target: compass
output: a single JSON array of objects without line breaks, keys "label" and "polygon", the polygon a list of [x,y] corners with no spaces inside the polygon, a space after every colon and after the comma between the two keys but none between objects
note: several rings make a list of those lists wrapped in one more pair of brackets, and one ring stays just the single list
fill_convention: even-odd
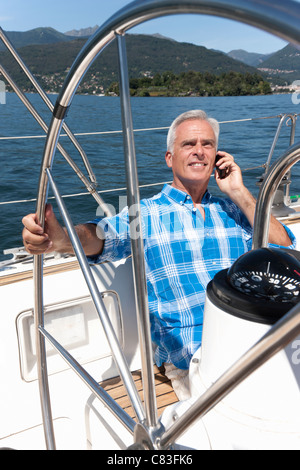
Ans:
[{"label": "compass", "polygon": [[297,303],[300,298],[300,253],[294,250],[286,250],[275,248],[262,248],[248,252],[241,256],[228,271],[227,278],[232,287],[246,295],[274,302],[282,302]]}]

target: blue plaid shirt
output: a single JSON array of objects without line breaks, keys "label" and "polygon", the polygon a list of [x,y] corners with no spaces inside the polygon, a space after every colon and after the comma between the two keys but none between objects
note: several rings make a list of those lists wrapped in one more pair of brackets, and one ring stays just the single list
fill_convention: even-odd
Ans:
[{"label": "blue plaid shirt", "polygon": [[[170,362],[182,369],[187,369],[192,356],[201,344],[206,285],[220,270],[230,267],[235,260],[251,248],[252,242],[252,229],[247,219],[234,203],[227,199],[213,197],[207,191],[202,200],[202,206],[205,211],[205,220],[194,206],[190,196],[166,184],[162,191],[152,198],[141,201],[146,272],[152,339],[156,346],[155,359],[158,366],[165,362]],[[128,208],[124,208],[117,216],[101,220],[97,219],[91,223],[99,223],[105,234],[105,242],[102,256],[92,259],[94,262],[111,261],[127,257],[131,254],[129,227]],[[290,238],[294,241],[293,235],[287,228]],[[135,234],[139,235],[137,225]]]}]

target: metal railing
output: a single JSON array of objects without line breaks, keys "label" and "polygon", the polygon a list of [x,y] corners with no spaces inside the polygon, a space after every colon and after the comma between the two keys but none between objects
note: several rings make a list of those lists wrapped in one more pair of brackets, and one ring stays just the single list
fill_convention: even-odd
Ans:
[{"label": "metal railing", "polygon": [[264,247],[268,245],[268,237],[272,202],[274,197],[274,188],[277,188],[282,179],[286,173],[296,163],[300,160],[300,144],[295,144],[286,151],[281,158],[276,161],[265,176],[264,182],[260,190],[256,206],[256,210],[255,217],[253,234],[252,249]]},{"label": "metal railing", "polygon": [[[263,173],[259,179],[260,184],[264,179],[264,177],[270,167],[272,158],[277,144],[284,121],[288,124],[288,120],[291,120],[291,127],[289,145],[293,145],[294,141],[297,120],[299,113],[289,114],[286,113],[277,115],[254,117],[238,119],[234,119],[225,121],[219,121],[220,125],[232,124],[244,122],[250,122],[277,119],[279,120],[273,141],[265,161],[254,166],[248,166],[240,170],[245,173],[255,170],[262,169]],[[74,133],[74,137],[81,136],[92,136],[115,135],[122,134],[123,130],[116,130],[112,131],[102,131],[80,132]],[[0,141],[41,139],[46,139],[47,135],[21,135],[17,136],[1,136]],[[21,199],[4,201],[0,201],[0,206],[23,203],[36,202],[38,198],[29,198],[25,199]],[[164,127],[138,128],[133,129],[133,133],[152,132],[164,130],[168,130],[169,126],[162,126]],[[126,191],[127,187],[117,187],[104,190],[96,190],[101,197],[106,194],[123,191]],[[153,183],[139,185],[139,189],[160,186],[171,183],[171,181],[161,181]],[[63,198],[69,198],[90,195],[91,191],[83,192],[65,194],[62,195]],[[104,213],[109,216],[109,211],[107,207]],[[67,134],[60,134],[60,139],[63,137],[67,137]],[[54,196],[50,196],[47,200],[55,199]],[[79,172],[75,171],[81,180]],[[285,197],[288,198],[289,194],[286,192]],[[101,199],[101,204],[104,204],[106,203]],[[288,203],[288,199],[286,199],[285,203]],[[0,67],[0,74],[1,72],[1,65]],[[84,186],[88,187],[88,184]]]},{"label": "metal railing", "polygon": [[[274,207],[273,214],[277,216],[286,216],[294,212],[292,208],[291,210],[288,206],[290,202],[289,197],[289,189],[291,181],[291,172],[290,170],[283,174],[277,186],[277,190],[274,195],[273,202]],[[290,139],[289,144],[291,147],[294,143],[295,139],[296,122],[297,116],[296,114],[284,114],[280,116],[280,117],[276,132],[272,143],[270,149],[269,154],[267,160],[265,164],[265,172],[261,178],[261,183],[268,173],[270,168],[271,162],[278,139],[284,122],[286,121],[286,125],[290,120],[291,124]]]},{"label": "metal railing", "polygon": [[[146,401],[145,414],[132,387],[128,366],[124,362],[113,333],[105,307],[101,303],[92,275],[74,228],[52,176],[51,169],[59,135],[63,126],[64,117],[80,82],[89,67],[103,49],[116,38],[118,43],[120,71],[122,114],[128,201],[139,205],[139,188],[136,167],[134,143],[126,65],[125,32],[144,21],[164,15],[183,13],[193,13],[217,15],[243,22],[280,36],[289,41],[300,43],[300,5],[290,0],[285,0],[284,5],[281,0],[257,0],[250,2],[246,0],[161,0],[140,0],[129,4],[104,24],[87,43],[73,64],[54,108],[52,120],[48,132],[40,175],[37,212],[40,223],[44,225],[44,209],[47,198],[48,185],[51,184],[83,272],[100,318],[103,323],[115,357],[120,363],[120,372],[127,384],[128,393],[138,413],[139,423],[135,428],[131,420],[118,408],[111,401],[81,367],[56,341],[44,328],[43,298],[43,255],[36,255],[34,264],[35,302],[35,324],[40,392],[47,449],[55,449],[55,444],[48,384],[45,337],[49,340],[76,372],[96,395],[107,404],[130,431],[134,431],[136,448],[168,448],[171,444],[187,427],[204,414],[241,381],[300,333],[300,306],[296,306],[256,345],[226,373],[176,422],[166,432],[160,424],[155,407],[155,396],[153,386],[152,355],[144,264],[143,248],[132,236],[132,250],[134,257],[134,272],[139,332],[143,360],[142,370]],[[277,173],[281,173],[281,167],[271,170],[271,179],[266,178],[261,193],[264,197],[266,186],[271,187],[271,181],[277,181]],[[298,148],[292,151],[292,162],[296,161],[299,157]],[[263,210],[269,211],[270,198],[266,197],[266,206]],[[288,167],[291,162],[290,153],[282,160],[289,160]]]}]

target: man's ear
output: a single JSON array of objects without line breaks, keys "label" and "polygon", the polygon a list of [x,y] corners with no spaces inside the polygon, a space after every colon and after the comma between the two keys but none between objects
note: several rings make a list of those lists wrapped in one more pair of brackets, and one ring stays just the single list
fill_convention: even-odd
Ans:
[{"label": "man's ear", "polygon": [[165,155],[165,158],[167,166],[171,168],[172,166],[172,153],[169,151],[167,151]]}]

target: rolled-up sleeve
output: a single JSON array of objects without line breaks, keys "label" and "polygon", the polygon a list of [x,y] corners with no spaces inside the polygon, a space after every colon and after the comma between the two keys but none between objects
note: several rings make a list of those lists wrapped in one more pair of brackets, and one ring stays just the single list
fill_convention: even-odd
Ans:
[{"label": "rolled-up sleeve", "polygon": [[289,227],[284,224],[281,221],[280,223],[282,224],[286,231],[292,243],[288,246],[282,246],[274,244],[270,244],[267,246],[273,247],[288,248],[292,249],[296,249],[296,247],[297,241],[295,236]]},{"label": "rolled-up sleeve", "polygon": [[97,235],[104,240],[104,247],[101,255],[88,257],[88,260],[93,263],[98,263],[106,261],[116,261],[127,257],[131,255],[131,247],[129,231],[129,221],[128,210],[126,207],[117,215],[113,217],[100,219],[95,219],[89,222],[90,223],[97,225]]}]

